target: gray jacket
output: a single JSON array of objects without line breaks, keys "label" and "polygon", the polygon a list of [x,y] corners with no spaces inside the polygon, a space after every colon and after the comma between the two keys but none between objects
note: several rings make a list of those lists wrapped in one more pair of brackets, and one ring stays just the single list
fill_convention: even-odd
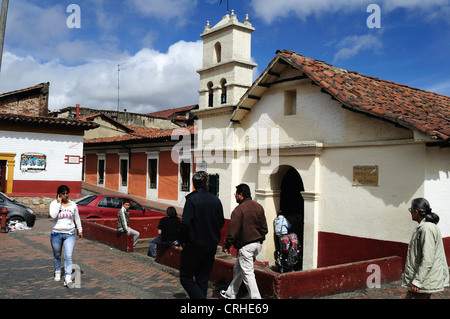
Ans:
[{"label": "gray jacket", "polygon": [[440,291],[449,286],[449,269],[447,263],[441,234],[438,226],[430,222],[426,222],[424,218],[413,233],[408,248],[404,272],[402,278],[402,287],[406,288],[410,290],[412,284],[419,288],[419,292],[426,293],[432,293]]},{"label": "gray jacket", "polygon": [[123,232],[127,233],[128,232],[129,224],[129,211],[125,209],[126,208],[122,206],[118,213],[117,227],[117,231],[119,232]]}]

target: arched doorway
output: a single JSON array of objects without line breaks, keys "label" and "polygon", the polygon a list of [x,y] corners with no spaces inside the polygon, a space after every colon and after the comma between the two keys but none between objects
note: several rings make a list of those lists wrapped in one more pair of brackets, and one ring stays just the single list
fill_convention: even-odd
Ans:
[{"label": "arched doorway", "polygon": [[[303,247],[304,227],[304,200],[301,193],[305,189],[300,175],[296,169],[291,166],[284,175],[280,187],[280,208],[284,216],[288,219],[292,226],[290,230],[291,232],[296,233],[300,243]],[[303,259],[302,257],[301,260],[298,270],[302,269]]]}]

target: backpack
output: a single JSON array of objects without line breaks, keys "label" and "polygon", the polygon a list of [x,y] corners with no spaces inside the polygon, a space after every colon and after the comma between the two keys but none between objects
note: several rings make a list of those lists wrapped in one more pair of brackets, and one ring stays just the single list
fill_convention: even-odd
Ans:
[{"label": "backpack", "polygon": [[285,272],[292,271],[296,265],[300,262],[301,256],[300,247],[296,233],[291,234],[285,235],[279,237],[280,247],[280,251],[276,252],[276,263],[279,267],[281,273]]},{"label": "backpack", "polygon": [[275,234],[278,236],[284,235],[288,234],[289,230],[289,229],[291,226],[289,222],[283,215],[279,215],[274,221]]}]

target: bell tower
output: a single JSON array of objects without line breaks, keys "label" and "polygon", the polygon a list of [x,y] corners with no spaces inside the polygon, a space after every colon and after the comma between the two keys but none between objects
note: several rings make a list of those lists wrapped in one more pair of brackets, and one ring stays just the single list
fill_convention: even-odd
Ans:
[{"label": "bell tower", "polygon": [[254,30],[247,15],[243,23],[238,21],[237,16],[232,9],[231,15],[225,15],[219,23],[212,27],[208,21],[203,33],[200,35],[203,39],[203,60],[202,69],[197,71],[200,75],[199,102],[199,110],[224,106],[232,106],[236,105],[242,96],[253,83],[253,69],[258,65],[251,62],[251,34]]}]

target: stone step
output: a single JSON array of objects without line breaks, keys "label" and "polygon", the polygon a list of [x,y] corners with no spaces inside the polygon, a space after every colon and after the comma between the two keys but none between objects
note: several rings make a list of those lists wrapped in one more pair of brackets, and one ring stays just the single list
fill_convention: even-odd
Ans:
[{"label": "stone step", "polygon": [[[139,239],[135,247],[134,248],[134,252],[142,254],[147,255],[148,251],[148,249],[150,242],[155,238],[141,238],[143,239]],[[216,256],[214,257],[226,260],[231,260],[233,259],[230,254],[227,254],[223,252],[223,248],[220,246],[218,246],[216,252]]]},{"label": "stone step", "polygon": [[148,251],[148,249],[150,242],[155,238],[141,238],[143,239],[138,239],[138,241],[136,245],[133,250],[135,252],[147,255]]}]

